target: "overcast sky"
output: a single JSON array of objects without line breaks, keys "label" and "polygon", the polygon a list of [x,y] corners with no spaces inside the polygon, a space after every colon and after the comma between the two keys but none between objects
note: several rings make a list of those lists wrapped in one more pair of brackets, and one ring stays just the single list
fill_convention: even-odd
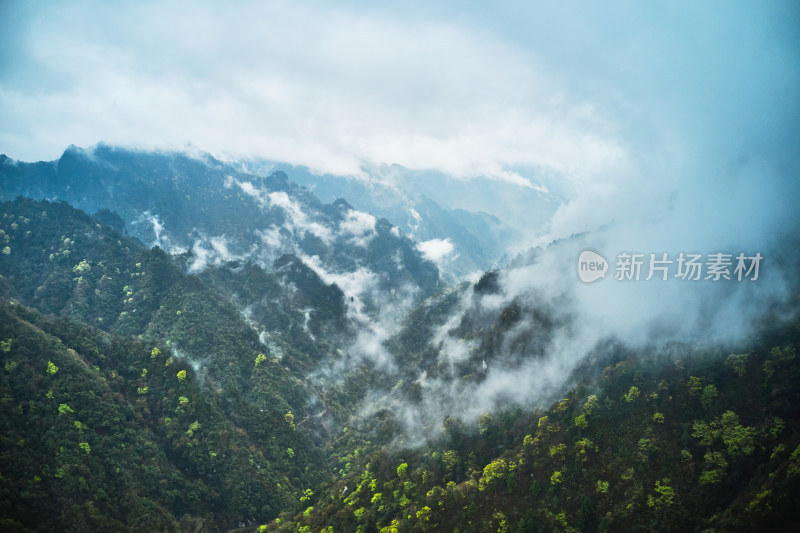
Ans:
[{"label": "overcast sky", "polygon": [[[613,194],[614,210],[627,200],[645,215],[687,186],[700,193],[741,184],[755,189],[727,203],[745,209],[754,192],[762,202],[776,201],[779,215],[787,216],[786,190],[796,192],[800,79],[800,5],[795,1],[627,2],[338,2],[151,2],[30,2],[4,0],[0,2],[0,151],[18,160],[52,160],[71,144],[88,147],[100,142],[147,148],[192,148],[227,157],[258,156],[336,174],[358,174],[365,164],[397,164],[414,169],[434,169],[458,177],[486,176],[526,186],[553,188],[553,179],[572,198],[599,201]],[[576,200],[555,219],[562,232],[584,229],[588,220],[573,213],[588,206]],[[611,211],[600,209],[596,222],[608,221]]]}]

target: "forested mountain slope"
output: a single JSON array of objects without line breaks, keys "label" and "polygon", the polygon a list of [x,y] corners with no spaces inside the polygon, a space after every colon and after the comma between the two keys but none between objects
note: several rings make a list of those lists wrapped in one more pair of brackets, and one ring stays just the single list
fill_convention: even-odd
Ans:
[{"label": "forested mountain slope", "polygon": [[[506,268],[485,273],[478,282],[437,287],[438,272],[394,226],[351,209],[344,199],[324,206],[277,174],[249,188],[216,174],[217,202],[234,193],[228,218],[202,215],[206,201],[181,203],[204,229],[179,242],[183,221],[151,223],[152,234],[126,235],[134,215],[115,216],[110,195],[94,217],[64,202],[20,198],[0,204],[0,425],[0,523],[4,530],[333,531],[792,531],[792,506],[800,496],[800,378],[796,298],[774,305],[750,330],[728,342],[677,342],[661,336],[642,346],[605,333],[582,342],[571,295],[540,284],[514,283],[520,272],[542,274],[536,263],[551,253],[579,245],[578,238],[533,251]],[[797,268],[787,256],[779,267],[792,274]],[[57,185],[67,192],[80,180],[74,177]],[[94,162],[79,153],[87,177]],[[255,226],[241,222],[249,204]],[[130,171],[134,183],[148,172]]]},{"label": "forested mountain slope", "polygon": [[696,349],[686,345],[673,345],[667,353],[616,353],[597,377],[587,377],[548,409],[529,411],[516,408],[482,416],[475,428],[450,418],[445,421],[443,434],[420,448],[389,445],[379,432],[347,433],[332,445],[341,466],[341,478],[327,482],[313,496],[300,499],[294,512],[285,513],[267,529],[277,531],[582,531],[795,531],[794,508],[800,496],[800,425],[799,398],[800,362],[796,354],[800,323],[766,332],[732,352]]}]

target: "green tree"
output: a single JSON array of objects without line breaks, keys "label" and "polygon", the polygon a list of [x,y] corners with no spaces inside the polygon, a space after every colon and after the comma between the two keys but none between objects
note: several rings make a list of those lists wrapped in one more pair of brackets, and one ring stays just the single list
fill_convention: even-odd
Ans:
[{"label": "green tree", "polygon": [[672,506],[674,502],[675,494],[675,490],[669,485],[670,481],[667,477],[661,480],[657,480],[654,487],[655,495],[649,495],[647,502],[648,507],[659,509]]},{"label": "green tree", "polygon": [[715,403],[718,396],[718,391],[716,385],[710,384],[703,388],[700,399],[704,409],[709,410],[713,407]]},{"label": "green tree", "polygon": [[587,397],[587,401],[583,404],[582,409],[587,416],[591,415],[593,411],[599,404],[598,397],[595,395],[591,395]]},{"label": "green tree", "polygon": [[73,267],[73,272],[80,275],[90,272],[92,268],[90,263],[85,259],[78,264]]},{"label": "green tree", "polygon": [[699,481],[701,485],[719,483],[725,475],[725,470],[727,469],[728,463],[724,456],[721,452],[713,451],[709,451],[704,455],[705,464],[705,468],[701,474]]},{"label": "green tree", "polygon": [[405,479],[407,475],[408,464],[406,463],[401,463],[397,468],[396,470],[397,474],[400,479]]},{"label": "green tree", "polygon": [[625,402],[630,403],[636,400],[640,396],[640,392],[639,388],[635,386],[631,386],[628,392],[624,396]]},{"label": "green tree", "polygon": [[721,436],[723,443],[726,447],[729,456],[734,457],[752,454],[755,449],[754,436],[754,431],[752,428],[743,426],[740,424],[738,415],[732,411],[726,411],[719,419],[718,424],[721,430]]},{"label": "green tree", "polygon": [[749,356],[749,354],[730,354],[726,359],[725,364],[729,367],[740,377],[744,376],[746,371],[746,367]]},{"label": "green tree", "polygon": [[695,376],[690,376],[687,384],[691,395],[695,396],[699,395],[703,388],[701,382],[700,378]]},{"label": "green tree", "polygon": [[501,479],[508,473],[509,467],[506,461],[502,458],[498,458],[485,466],[483,470],[483,474],[479,481],[479,491],[483,491],[496,479]]},{"label": "green tree", "polygon": [[792,453],[788,464],[787,473],[787,477],[792,478],[800,474],[800,445],[798,445]]}]

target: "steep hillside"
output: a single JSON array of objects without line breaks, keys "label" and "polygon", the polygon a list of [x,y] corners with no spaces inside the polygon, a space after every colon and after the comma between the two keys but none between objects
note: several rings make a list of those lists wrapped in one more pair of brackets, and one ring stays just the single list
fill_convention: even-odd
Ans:
[{"label": "steep hillside", "polygon": [[800,323],[786,328],[763,333],[761,338],[737,347],[736,353],[700,350],[681,344],[655,354],[610,350],[605,368],[595,377],[586,377],[547,410],[516,409],[483,414],[475,427],[447,417],[441,435],[422,446],[398,446],[391,436],[396,423],[391,410],[377,416],[378,429],[368,427],[344,434],[332,445],[341,466],[338,476],[266,528],[271,531],[566,531],[794,531],[794,506],[800,495],[800,414],[797,409],[800,362],[796,354]]},{"label": "steep hillside", "polygon": [[321,453],[293,424],[291,409],[279,394],[291,395],[292,385],[281,388],[267,376],[281,369],[274,359],[259,360],[248,354],[252,389],[264,388],[277,406],[259,408],[242,392],[213,392],[187,359],[177,357],[169,348],[109,334],[71,320],[42,315],[26,307],[3,300],[0,306],[3,369],[0,373],[1,417],[0,521],[4,531],[100,531],[165,531],[222,530],[276,514],[295,499],[295,494],[325,478]]}]

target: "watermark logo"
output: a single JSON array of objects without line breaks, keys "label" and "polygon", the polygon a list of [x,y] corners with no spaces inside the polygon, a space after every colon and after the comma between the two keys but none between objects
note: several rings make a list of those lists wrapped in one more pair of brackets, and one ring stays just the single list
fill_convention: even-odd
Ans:
[{"label": "watermark logo", "polygon": [[[677,279],[687,281],[758,281],[763,256],[759,253],[748,255],[742,252],[736,255],[722,252],[706,254],[682,252],[671,256],[666,253],[646,253],[624,252],[617,254],[613,278],[617,281],[641,281]],[[578,274],[582,282],[591,283],[605,277],[609,267],[608,263],[601,255],[589,250],[581,252],[578,261]]]},{"label": "watermark logo", "polygon": [[600,255],[590,250],[586,250],[581,253],[578,260],[578,274],[581,281],[585,283],[591,283],[605,277],[609,267],[608,262]]}]

